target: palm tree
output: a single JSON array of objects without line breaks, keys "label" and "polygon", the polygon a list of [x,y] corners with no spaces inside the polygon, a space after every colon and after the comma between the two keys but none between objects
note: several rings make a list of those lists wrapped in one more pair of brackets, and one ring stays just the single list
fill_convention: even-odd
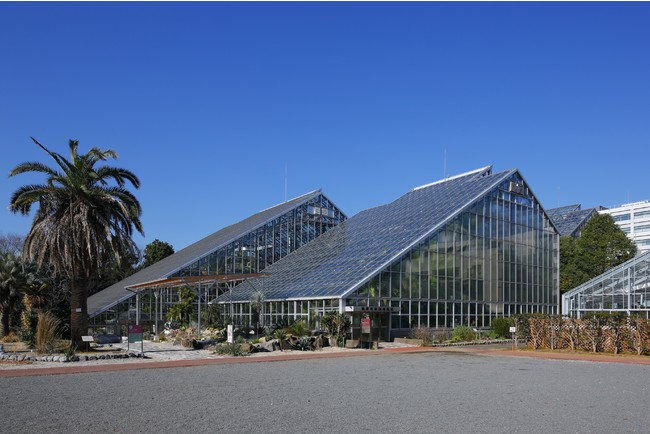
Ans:
[{"label": "palm tree", "polygon": [[78,154],[78,140],[69,140],[70,160],[48,149],[32,138],[35,144],[45,151],[54,161],[58,167],[52,168],[40,162],[28,162],[20,164],[11,171],[9,177],[29,172],[46,174],[46,183],[22,186],[12,194],[9,208],[12,212],[28,215],[33,205],[38,204],[31,229],[26,238],[22,256],[41,267],[47,266],[66,279],[70,293],[70,322],[72,346],[81,345],[81,336],[87,333],[87,297],[89,281],[105,263],[112,261],[120,262],[124,258],[137,254],[138,250],[131,238],[134,228],[144,235],[140,219],[141,207],[135,196],[125,188],[127,181],[137,189],[140,183],[136,175],[125,169],[108,166],[95,167],[99,162],[117,158],[116,151],[109,149],[105,151],[93,146],[86,154]]}]

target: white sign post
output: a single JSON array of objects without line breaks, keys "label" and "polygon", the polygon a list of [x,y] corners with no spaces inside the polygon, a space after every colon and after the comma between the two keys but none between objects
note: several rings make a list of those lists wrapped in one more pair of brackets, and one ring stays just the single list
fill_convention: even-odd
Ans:
[{"label": "white sign post", "polygon": [[234,342],[233,325],[231,324],[230,323],[227,327],[227,342],[231,344],[235,343]]},{"label": "white sign post", "polygon": [[516,335],[515,337],[516,332],[516,328],[515,326],[511,326],[509,329],[509,330],[512,335],[513,347],[513,352],[516,348]]}]

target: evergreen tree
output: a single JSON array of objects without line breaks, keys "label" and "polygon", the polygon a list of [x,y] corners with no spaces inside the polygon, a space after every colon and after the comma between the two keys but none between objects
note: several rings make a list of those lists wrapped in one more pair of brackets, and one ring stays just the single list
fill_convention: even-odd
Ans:
[{"label": "evergreen tree", "polygon": [[562,292],[568,291],[616,266],[634,257],[637,251],[636,246],[615,223],[609,214],[597,214],[586,224],[580,237],[574,241],[568,237],[561,238],[560,249],[560,287]]},{"label": "evergreen tree", "polygon": [[174,249],[172,245],[166,242],[156,239],[147,245],[144,250],[144,267],[147,267],[157,262],[174,253]]}]

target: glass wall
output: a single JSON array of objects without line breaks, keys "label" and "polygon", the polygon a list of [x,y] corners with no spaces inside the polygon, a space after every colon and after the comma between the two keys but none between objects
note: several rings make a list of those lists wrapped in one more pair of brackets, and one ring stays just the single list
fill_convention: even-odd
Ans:
[{"label": "glass wall", "polygon": [[[305,321],[311,329],[320,327],[320,320],[326,312],[334,311],[339,312],[339,299],[324,299],[320,300],[303,300],[281,301],[269,301],[264,303],[262,314],[263,321],[259,322],[261,326],[276,324],[285,320],[296,321]],[[252,315],[249,302],[244,303],[222,304],[222,313],[229,314],[232,312],[231,316],[235,324],[243,326],[252,325]]]},{"label": "glass wall", "polygon": [[[256,273],[261,272],[267,267],[302,246],[310,242],[328,230],[346,219],[345,215],[330,201],[320,193],[312,199],[250,232],[240,236],[235,240],[196,260],[167,277]],[[93,327],[99,329],[109,325],[111,329],[121,327],[111,325],[116,322],[125,324],[135,318],[135,296],[130,299],[93,318],[91,322]],[[177,289],[164,290],[164,296],[158,306],[157,318],[163,323],[168,307],[178,302]],[[239,305],[233,308],[238,324],[250,324],[250,307]],[[228,287],[222,284],[207,293],[201,303],[205,304],[213,300]],[[146,322],[151,295],[146,291],[141,302],[142,322]],[[268,314],[277,317],[281,311],[271,308]],[[230,306],[224,306],[224,313],[228,313]]]},{"label": "glass wall", "polygon": [[489,327],[493,317],[527,313],[557,313],[559,304],[559,256],[559,236],[550,224],[542,209],[521,179],[515,176],[424,240],[365,284],[346,300],[346,306],[392,306],[391,329],[406,329],[416,327],[450,328],[460,325],[475,327]]},{"label": "glass wall", "polygon": [[196,261],[173,274],[169,277],[186,276],[236,274],[249,273],[259,273],[267,267],[303,245],[308,243],[329,229],[345,220],[345,216],[324,195],[320,195],[315,198],[256,229],[240,237],[234,241],[200,258]]}]

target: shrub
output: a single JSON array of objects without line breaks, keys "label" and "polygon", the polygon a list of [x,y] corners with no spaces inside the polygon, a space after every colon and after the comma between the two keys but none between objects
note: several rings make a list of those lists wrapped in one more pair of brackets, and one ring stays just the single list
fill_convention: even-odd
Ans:
[{"label": "shrub", "polygon": [[345,335],[351,326],[351,320],[348,315],[336,312],[327,312],[322,319],[322,323],[330,335],[330,336],[334,337],[339,346],[343,346],[345,338]]},{"label": "shrub", "polygon": [[20,334],[20,340],[25,343],[28,348],[31,349],[35,348],[36,342],[36,335],[35,331],[32,330],[27,328],[22,328]]},{"label": "shrub", "polygon": [[466,326],[456,326],[453,330],[451,337],[451,341],[456,342],[466,342],[475,340],[475,335],[474,331],[470,328]]},{"label": "shrub", "polygon": [[512,324],[512,320],[508,318],[502,317],[496,317],[492,319],[491,327],[491,331],[493,331],[497,338],[506,338],[510,337],[510,333],[509,329]]},{"label": "shrub", "polygon": [[7,333],[2,339],[2,342],[7,343],[15,343],[20,341],[20,338],[16,333],[12,332]]},{"label": "shrub", "polygon": [[76,354],[77,347],[72,345],[71,342],[68,346],[63,352],[66,357],[70,358]]},{"label": "shrub", "polygon": [[226,343],[222,343],[215,346],[215,353],[221,355],[241,356],[245,356],[247,354],[243,351],[241,343],[232,343],[234,344]]},{"label": "shrub", "polygon": [[299,337],[294,347],[302,351],[310,350],[312,349],[310,337],[306,336]]},{"label": "shrub", "polygon": [[430,346],[433,342],[435,329],[428,328],[424,327],[419,327],[417,328],[411,329],[409,336],[412,339],[421,339],[424,346]]},{"label": "shrub", "polygon": [[36,349],[39,354],[52,354],[56,348],[58,342],[61,324],[60,320],[50,313],[48,312],[39,314],[37,326],[36,339]]},{"label": "shrub", "polygon": [[441,343],[446,341],[450,339],[450,332],[446,330],[438,330],[434,332],[433,337],[434,341],[437,343]]},{"label": "shrub", "polygon": [[297,337],[306,336],[310,334],[309,330],[305,321],[301,320],[300,321],[296,321],[284,329],[286,333]]}]

